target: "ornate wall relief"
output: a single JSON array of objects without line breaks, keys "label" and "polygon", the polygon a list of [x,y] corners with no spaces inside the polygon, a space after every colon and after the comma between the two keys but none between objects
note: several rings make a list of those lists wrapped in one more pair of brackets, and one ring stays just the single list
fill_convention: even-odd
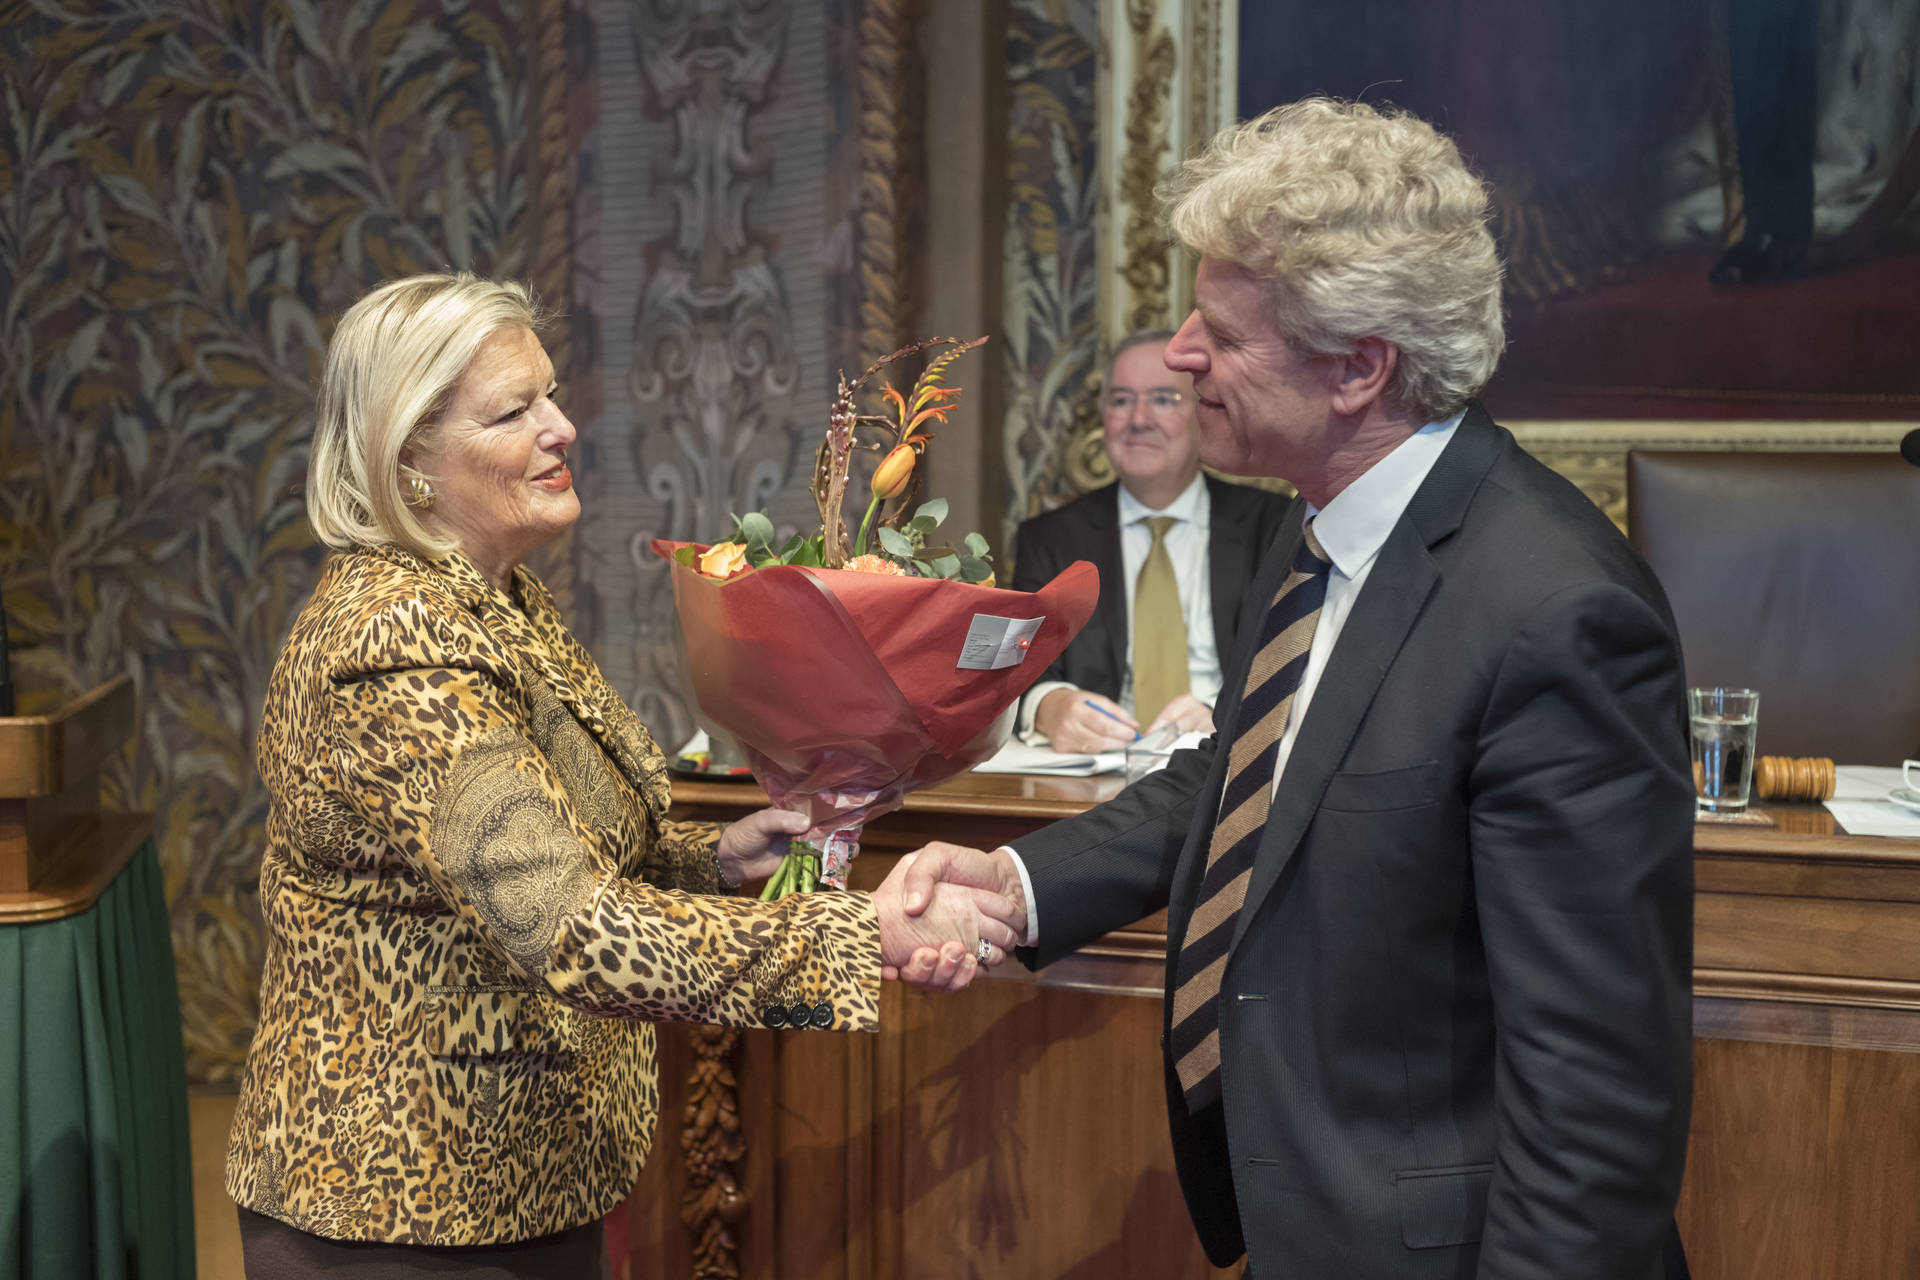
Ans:
[{"label": "ornate wall relief", "polygon": [[777,525],[795,528],[814,518],[807,486],[814,433],[829,400],[828,344],[832,242],[827,185],[838,90],[828,75],[833,18],[819,7],[784,4],[642,3],[596,0],[592,8],[599,62],[591,222],[596,243],[592,307],[599,343],[597,416],[581,428],[592,450],[582,529],[596,653],[610,678],[669,750],[695,727],[681,689],[670,579],[649,545],[654,537],[706,539],[725,535],[729,514],[767,509]]}]

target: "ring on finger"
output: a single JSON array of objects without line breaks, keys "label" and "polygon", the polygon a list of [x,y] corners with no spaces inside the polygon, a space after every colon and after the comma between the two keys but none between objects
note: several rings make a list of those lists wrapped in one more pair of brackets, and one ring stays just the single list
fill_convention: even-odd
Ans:
[{"label": "ring on finger", "polygon": [[978,941],[975,955],[979,963],[984,966],[990,965],[993,947],[988,940],[983,938]]}]

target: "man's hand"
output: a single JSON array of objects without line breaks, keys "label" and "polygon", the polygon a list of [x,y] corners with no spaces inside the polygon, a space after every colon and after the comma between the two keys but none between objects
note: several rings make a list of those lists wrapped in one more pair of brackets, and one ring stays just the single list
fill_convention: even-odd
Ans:
[{"label": "man's hand", "polygon": [[919,855],[908,855],[872,895],[881,930],[883,977],[894,980],[910,974],[919,983],[943,990],[959,990],[970,982],[980,966],[979,943],[984,940],[987,944],[986,964],[998,963],[1022,938],[1009,921],[1018,919],[1024,929],[1025,909],[992,890],[925,877],[913,895],[914,909],[908,911],[906,882]]},{"label": "man's hand", "polygon": [[1054,750],[1067,753],[1095,753],[1122,748],[1137,735],[1138,725],[1134,718],[1112,700],[1086,690],[1069,687],[1053,690],[1044,697],[1035,711],[1034,728],[1046,736]]},{"label": "man's hand", "polygon": [[1215,730],[1210,707],[1189,693],[1183,693],[1170,700],[1145,732],[1149,736],[1164,727],[1171,725],[1177,734],[1197,732],[1211,735]]},{"label": "man's hand", "polygon": [[723,879],[733,886],[772,875],[785,855],[791,837],[805,832],[810,824],[805,814],[775,809],[762,809],[730,824],[722,832],[715,854]]}]

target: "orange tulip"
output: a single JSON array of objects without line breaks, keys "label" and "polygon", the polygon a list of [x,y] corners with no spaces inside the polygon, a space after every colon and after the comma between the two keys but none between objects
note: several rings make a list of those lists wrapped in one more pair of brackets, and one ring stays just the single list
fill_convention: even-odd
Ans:
[{"label": "orange tulip", "polygon": [[871,491],[875,498],[882,500],[891,499],[904,490],[911,477],[918,455],[918,450],[913,444],[903,443],[891,450],[877,467],[871,479]]}]

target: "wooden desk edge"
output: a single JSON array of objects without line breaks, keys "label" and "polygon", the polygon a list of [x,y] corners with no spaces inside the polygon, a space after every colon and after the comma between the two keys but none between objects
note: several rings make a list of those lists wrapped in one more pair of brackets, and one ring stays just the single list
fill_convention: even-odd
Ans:
[{"label": "wooden desk edge", "polygon": [[98,826],[81,838],[79,844],[62,857],[45,884],[25,892],[0,894],[0,926],[45,922],[76,915],[92,907],[111,884],[154,828],[153,814],[102,814]]}]

